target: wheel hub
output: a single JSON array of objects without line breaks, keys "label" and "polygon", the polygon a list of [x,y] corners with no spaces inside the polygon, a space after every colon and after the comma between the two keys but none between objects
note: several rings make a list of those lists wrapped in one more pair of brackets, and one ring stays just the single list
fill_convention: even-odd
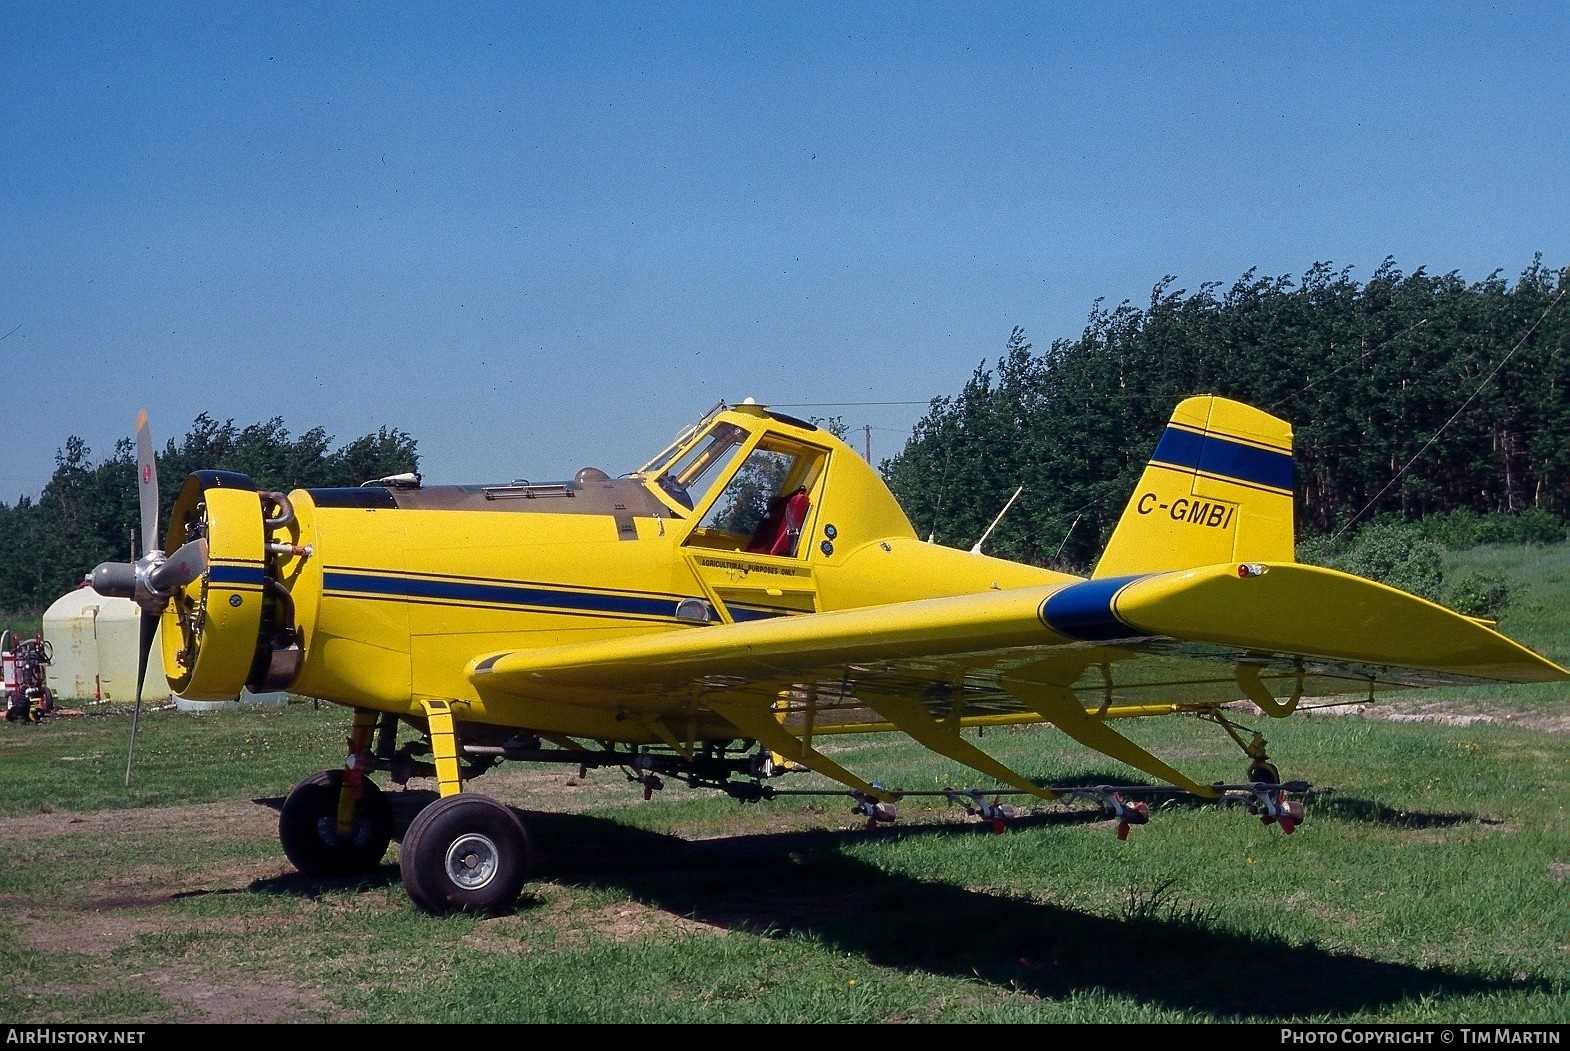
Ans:
[{"label": "wheel hub", "polygon": [[494,879],[500,866],[500,852],[494,841],[483,835],[471,833],[457,838],[448,848],[446,855],[446,870],[451,881],[459,888],[469,891],[477,890],[484,887]]},{"label": "wheel hub", "polygon": [[318,817],[315,826],[320,842],[327,847],[362,847],[371,840],[374,830],[368,822],[356,816],[348,837],[341,836],[339,832],[336,812],[324,814]]}]

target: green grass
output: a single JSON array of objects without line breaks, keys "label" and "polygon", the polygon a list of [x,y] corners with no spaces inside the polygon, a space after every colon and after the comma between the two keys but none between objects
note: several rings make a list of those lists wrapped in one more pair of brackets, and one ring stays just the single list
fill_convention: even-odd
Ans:
[{"label": "green grass", "polygon": [[[1512,599],[1498,627],[1516,641],[1570,668],[1570,544],[1552,545],[1485,545],[1448,554],[1447,572],[1479,571],[1501,575],[1512,588]],[[1507,703],[1530,704],[1539,699],[1566,699],[1570,694],[1562,684],[1525,686],[1499,695]]]},{"label": "green grass", "polygon": [[30,638],[36,633],[42,630],[43,611],[28,611],[16,612],[0,610],[0,630],[9,629],[16,633],[20,638]]},{"label": "green grass", "polygon": [[[895,826],[865,831],[844,797],[790,796],[750,806],[675,786],[647,801],[613,771],[504,780],[490,790],[525,811],[537,873],[515,913],[491,919],[424,916],[404,896],[392,852],[380,872],[359,881],[310,881],[292,872],[273,839],[276,801],[299,776],[336,764],[347,713],[297,704],[235,713],[144,712],[131,790],[124,787],[124,714],[0,729],[8,789],[0,806],[8,843],[0,862],[0,974],[0,1017],[26,1023],[208,1021],[215,1009],[266,1020],[420,1022],[1152,1022],[1564,1022],[1570,824],[1570,737],[1503,725],[1446,726],[1335,718],[1288,720],[1264,726],[1286,775],[1312,781],[1306,822],[1290,837],[1238,809],[1186,801],[1165,804],[1124,842],[1092,807],[1037,806],[1000,836],[935,799],[908,799]],[[1037,776],[1124,779],[1113,766],[1044,728],[987,733],[985,747]],[[1196,719],[1141,723],[1138,739],[1208,779],[1238,775],[1242,756]],[[856,741],[854,761],[904,786],[942,777],[941,765],[897,736]]]},{"label": "green grass", "polygon": [[[1565,1024],[1570,914],[1570,733],[1548,727],[1567,712],[1564,687],[1429,692],[1424,707],[1494,715],[1469,725],[1325,716],[1255,720],[1284,776],[1309,781],[1306,821],[1291,836],[1236,807],[1171,799],[1123,841],[1093,805],[1030,804],[1002,835],[933,796],[905,799],[897,824],[867,831],[842,795],[789,795],[750,806],[674,784],[648,801],[616,771],[505,766],[473,784],[522,810],[534,850],[534,875],[515,911],[495,918],[425,916],[410,903],[398,878],[396,845],[378,872],[359,880],[309,880],[295,873],[276,844],[277,802],[300,777],[341,763],[349,713],[309,703],[226,712],[143,711],[131,787],[124,786],[129,713],[107,706],[34,726],[0,724],[0,1017],[14,1023],[305,1022],[932,1022]],[[1502,627],[1563,663],[1570,661],[1566,550],[1538,547],[1461,553],[1524,584]],[[1047,728],[987,731],[977,743],[1027,775],[1055,783],[1130,782],[1130,773]],[[894,734],[835,742],[836,758],[869,777],[906,789],[978,784],[980,779]],[[1123,723],[1120,728],[1201,781],[1240,779],[1247,762],[1216,728],[1193,718]],[[830,787],[809,775],[778,787]]]}]

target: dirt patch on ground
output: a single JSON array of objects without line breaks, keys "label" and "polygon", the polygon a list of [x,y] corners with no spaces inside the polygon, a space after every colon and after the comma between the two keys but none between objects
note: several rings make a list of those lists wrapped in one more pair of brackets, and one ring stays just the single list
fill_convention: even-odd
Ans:
[{"label": "dirt patch on ground", "polygon": [[[73,953],[72,970],[100,977],[52,984],[50,994],[90,1004],[110,989],[144,991],[172,1004],[181,1021],[192,1023],[359,1022],[309,983],[264,964],[258,970],[176,960],[143,973],[126,969],[126,961],[139,958],[138,941],[172,934],[211,946],[217,939],[241,944],[267,929],[311,928],[320,918],[322,887],[300,876],[280,850],[252,862],[216,865],[196,871],[160,861],[160,844],[253,839],[276,845],[280,799],[255,799],[150,809],[77,813],[58,809],[0,820],[0,843],[30,843],[29,855],[63,868],[88,849],[104,857],[131,855],[136,859],[106,875],[75,874],[44,895],[16,893],[0,895],[17,947],[49,954]],[[530,885],[538,905],[523,914],[485,921],[463,940],[464,948],[486,953],[519,952],[521,940],[509,934],[520,924],[551,926],[563,945],[606,936],[625,941],[690,935],[725,936],[727,925],[629,901],[584,909],[553,901],[554,881],[594,870],[705,863],[702,845],[687,863],[669,853],[667,837],[633,832],[660,841],[654,849],[631,849],[591,837],[564,843],[576,808],[592,809],[603,798],[627,799],[627,786],[604,779],[577,779],[558,770],[536,770],[521,765],[491,773],[487,788],[504,798],[527,799],[526,819],[536,844],[552,860]],[[276,916],[193,915],[187,910],[171,911],[182,899],[252,893],[267,887],[282,888],[296,904]],[[415,813],[437,796],[432,788],[389,791],[399,837]],[[745,865],[747,839],[767,840],[776,831],[790,833],[799,817],[781,810],[777,821],[761,821],[735,844]],[[139,1017],[95,1014],[72,1017],[28,1017],[29,1023],[137,1022]],[[355,908],[379,907],[379,895],[360,895]],[[387,908],[406,908],[402,894],[389,894]]]},{"label": "dirt patch on ground", "polygon": [[[332,1005],[313,990],[263,974],[183,972],[178,966],[147,973],[125,973],[118,962],[138,940],[170,931],[170,919],[165,907],[186,896],[243,891],[259,880],[277,877],[291,869],[286,859],[214,867],[193,873],[159,862],[159,845],[177,839],[183,843],[209,838],[276,838],[277,812],[254,801],[239,800],[165,808],[80,813],[58,810],[0,820],[0,842],[29,843],[40,856],[59,850],[64,860],[84,842],[106,857],[140,851],[138,860],[106,878],[85,881],[79,871],[57,883],[46,896],[9,894],[0,898],[21,947],[47,953],[78,953],[84,972],[102,967],[114,986],[139,987],[185,1009],[188,1021],[218,1023],[277,1022],[324,1017]],[[230,920],[182,918],[180,931],[246,936],[245,923]],[[76,991],[85,1002],[104,993],[103,982],[95,986],[54,986],[50,992],[70,996]],[[73,1023],[107,1019],[37,1019]]]},{"label": "dirt patch on ground", "polygon": [[277,815],[247,799],[160,809],[110,810],[82,813],[47,808],[38,814],[0,819],[0,839],[35,839],[65,836],[105,836],[123,834],[128,823],[135,825],[137,836],[154,836],[177,829],[184,834],[211,834],[223,831],[274,835],[277,830]]},{"label": "dirt patch on ground", "polygon": [[[1570,707],[1561,712],[1539,710],[1513,710],[1476,703],[1450,701],[1436,702],[1420,700],[1382,700],[1375,703],[1348,703],[1304,698],[1295,717],[1310,718],[1361,718],[1400,722],[1426,723],[1453,726],[1490,725],[1511,726],[1545,733],[1570,734]],[[1256,714],[1264,714],[1257,707],[1246,703],[1245,708]]]}]

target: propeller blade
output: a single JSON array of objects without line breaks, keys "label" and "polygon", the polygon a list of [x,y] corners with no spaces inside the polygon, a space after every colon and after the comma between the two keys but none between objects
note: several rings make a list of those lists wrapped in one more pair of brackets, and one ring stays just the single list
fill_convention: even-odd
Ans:
[{"label": "propeller blade", "polygon": [[147,410],[138,411],[137,422],[137,465],[143,548],[144,554],[160,549],[159,526],[159,491],[155,458]]},{"label": "propeller blade", "polygon": [[161,594],[167,594],[173,589],[190,583],[196,579],[206,570],[208,561],[208,543],[206,538],[198,538],[184,544],[170,557],[151,571],[148,580],[153,590]]},{"label": "propeller blade", "polygon": [[136,693],[132,720],[125,781],[126,788],[130,786],[133,751],[143,693],[143,686],[151,649],[158,627],[159,615],[145,612],[140,617],[139,658]]}]

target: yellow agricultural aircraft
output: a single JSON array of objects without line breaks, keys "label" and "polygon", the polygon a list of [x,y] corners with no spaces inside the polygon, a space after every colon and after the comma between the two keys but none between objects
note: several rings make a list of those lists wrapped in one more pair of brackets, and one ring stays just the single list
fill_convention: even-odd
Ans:
[{"label": "yellow agricultural aircraft", "polygon": [[[1304,697],[1357,697],[1428,685],[1559,681],[1568,673],[1489,625],[1371,580],[1295,562],[1292,428],[1280,418],[1209,394],[1179,403],[1089,579],[922,541],[876,470],[827,430],[752,402],[718,405],[639,470],[614,478],[594,467],[552,484],[426,485],[414,473],[343,488],[264,492],[243,474],[201,470],[185,479],[160,549],[156,471],[145,411],[137,423],[144,556],[133,563],[102,563],[91,576],[99,593],[132,597],[142,606],[142,674],[161,620],[163,670],[176,696],[210,702],[279,689],[348,706],[355,713],[345,765],[303,779],[282,804],[279,834],[286,856],[306,875],[353,875],[377,869],[393,838],[393,807],[371,776],[434,778],[440,794],[408,824],[397,853],[407,893],[429,912],[510,909],[529,877],[529,840],[515,809],[471,789],[472,780],[504,759],[621,768],[649,794],[669,778],[750,801],[775,797],[774,778],[808,769],[840,783],[869,823],[892,820],[901,793],[840,765],[819,747],[839,734],[899,731],[997,784],[941,794],[1002,827],[1001,794],[1094,799],[1119,820],[1119,835],[1148,818],[1148,798],[1165,791],[1234,802],[1290,833],[1303,817],[1304,782],[1283,782],[1245,716],[1288,717]],[[1087,788],[1048,785],[991,758],[965,729],[1042,721],[1158,782]],[[1177,713],[1213,721],[1247,756],[1246,781],[1200,784],[1117,731],[1117,720]]]}]

